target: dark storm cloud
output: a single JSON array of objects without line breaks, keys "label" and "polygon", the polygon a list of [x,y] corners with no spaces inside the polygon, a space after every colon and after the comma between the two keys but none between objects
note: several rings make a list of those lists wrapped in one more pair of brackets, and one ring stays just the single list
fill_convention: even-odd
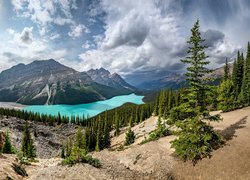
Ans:
[{"label": "dark storm cloud", "polygon": [[31,43],[33,39],[32,38],[33,34],[32,36],[32,29],[34,28],[25,28],[21,34],[20,37],[23,43],[27,43],[27,44]]},{"label": "dark storm cloud", "polygon": [[225,37],[224,33],[220,32],[221,31],[213,30],[210,29],[205,32],[202,32],[201,35],[204,40],[205,38],[205,42],[204,44],[208,47],[213,47],[215,46],[217,42],[222,41]]},{"label": "dark storm cloud", "polygon": [[170,67],[168,68],[170,72],[171,71],[178,71],[182,70],[185,66],[185,64],[181,62],[178,62],[174,63],[168,66]]},{"label": "dark storm cloud", "polygon": [[114,29],[110,34],[111,38],[108,37],[105,39],[106,43],[104,47],[108,49],[113,48],[115,48],[122,45],[139,46],[143,43],[145,39],[148,35],[150,27],[150,25],[147,21],[145,16],[140,15],[136,13],[134,13],[126,17],[126,16],[118,22],[116,24],[113,28]]},{"label": "dark storm cloud", "polygon": [[15,63],[19,63],[20,59],[21,60],[23,59],[18,55],[14,53],[10,52],[3,52],[3,54],[2,55],[7,58],[8,58],[9,62]]}]

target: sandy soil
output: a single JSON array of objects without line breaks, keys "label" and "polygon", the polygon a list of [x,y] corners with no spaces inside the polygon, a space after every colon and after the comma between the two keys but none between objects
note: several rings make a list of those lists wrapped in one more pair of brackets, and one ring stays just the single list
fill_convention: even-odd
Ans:
[{"label": "sandy soil", "polygon": [[16,157],[15,155],[11,155],[3,154],[5,155],[0,155],[0,180],[5,180],[7,176],[8,177],[11,177],[13,179],[18,180],[22,179],[22,176],[17,175],[14,170],[13,170],[11,166],[13,162],[15,162]]},{"label": "sandy soil", "polygon": [[[149,133],[154,130],[156,125],[157,119],[157,117],[150,117],[150,118],[143,122],[133,127],[132,126],[132,131],[134,131],[136,138],[136,139],[133,145],[138,144],[143,140],[148,137]],[[120,131],[123,132],[117,137],[113,137],[111,143],[111,147],[116,147],[124,144],[125,136],[126,132],[128,128],[124,128]]]},{"label": "sandy soil", "polygon": [[216,128],[214,129],[220,130],[222,134],[227,141],[225,146],[213,152],[211,159],[204,159],[194,166],[190,163],[184,163],[176,160],[176,162],[173,167],[172,171],[176,179],[200,179],[204,180],[219,179],[235,179],[239,180],[240,179],[245,180],[250,179],[250,107],[242,109],[231,112],[221,114],[224,120],[221,122],[216,122],[211,124]]}]

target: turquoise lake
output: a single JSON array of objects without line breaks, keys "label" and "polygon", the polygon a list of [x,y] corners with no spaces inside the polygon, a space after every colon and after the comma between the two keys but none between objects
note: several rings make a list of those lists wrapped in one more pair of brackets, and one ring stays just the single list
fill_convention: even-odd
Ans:
[{"label": "turquoise lake", "polygon": [[72,115],[78,116],[78,114],[81,118],[83,115],[87,116],[94,116],[104,111],[112,109],[120,106],[128,102],[137,104],[141,104],[145,103],[142,100],[144,96],[140,96],[133,94],[128,95],[116,96],[114,97],[106,100],[83,104],[73,105],[39,105],[25,106],[24,110],[33,112],[37,112],[43,114],[58,115],[59,111],[61,115],[64,115],[69,117]]}]

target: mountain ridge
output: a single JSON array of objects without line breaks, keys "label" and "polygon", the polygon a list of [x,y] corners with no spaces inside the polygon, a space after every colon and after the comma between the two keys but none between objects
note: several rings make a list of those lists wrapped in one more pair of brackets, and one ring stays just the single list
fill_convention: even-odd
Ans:
[{"label": "mountain ridge", "polygon": [[[106,84],[101,84],[95,81],[85,72],[79,72],[58,62],[53,59],[47,60],[36,60],[26,65],[24,64],[19,64],[1,72],[0,75],[0,101],[4,101],[17,102],[23,104],[74,104],[87,103],[99,100],[110,98],[114,96],[128,94],[134,92],[134,89],[126,88],[117,84],[113,84],[113,86]],[[123,83],[127,83],[119,76]],[[113,83],[117,83],[116,81],[112,81]],[[109,79],[105,80],[109,82]]]},{"label": "mountain ridge", "polygon": [[86,72],[94,81],[100,84],[101,84],[117,88],[126,88],[132,90],[136,90],[136,88],[127,83],[119,74],[115,73],[111,73],[107,70],[103,68],[95,69],[92,68]]},{"label": "mountain ridge", "polygon": [[[177,89],[186,85],[185,84],[184,82],[186,78],[184,73],[167,73],[166,75],[160,76],[159,77],[152,80],[145,81],[140,84],[139,83],[136,87],[147,90],[170,89]],[[214,79],[214,84],[218,84],[223,76],[224,72],[224,66],[220,66],[222,67],[215,68],[211,74],[208,76]],[[233,64],[231,62],[229,65],[229,72],[232,73]]]}]

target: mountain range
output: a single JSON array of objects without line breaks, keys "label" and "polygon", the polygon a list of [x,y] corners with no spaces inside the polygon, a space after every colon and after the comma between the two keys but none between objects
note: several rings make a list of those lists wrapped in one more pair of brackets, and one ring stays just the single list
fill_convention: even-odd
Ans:
[{"label": "mountain range", "polygon": [[[165,72],[165,74],[161,74],[157,76],[157,74],[155,74],[155,77],[151,75],[152,77],[148,79],[141,82],[141,83],[134,85],[138,88],[146,90],[150,90],[165,89],[163,88],[170,89],[177,89],[186,85],[185,82],[186,77],[185,76],[184,74],[178,73]],[[224,67],[225,66],[214,69],[212,73],[208,75],[209,77],[213,79],[213,84],[218,85],[224,73]],[[229,64],[229,70],[231,74],[232,72],[233,64]]]},{"label": "mountain range", "polygon": [[117,74],[116,73],[112,74],[108,71],[102,68],[100,69],[92,69],[86,72],[79,72],[73,69],[63,65],[52,59],[47,60],[38,60],[26,65],[24,64],[19,64],[0,73],[0,101],[18,102],[18,103],[30,105],[55,104],[75,104],[86,103],[106,99],[118,95],[128,94],[136,91],[136,88],[130,85]]}]

